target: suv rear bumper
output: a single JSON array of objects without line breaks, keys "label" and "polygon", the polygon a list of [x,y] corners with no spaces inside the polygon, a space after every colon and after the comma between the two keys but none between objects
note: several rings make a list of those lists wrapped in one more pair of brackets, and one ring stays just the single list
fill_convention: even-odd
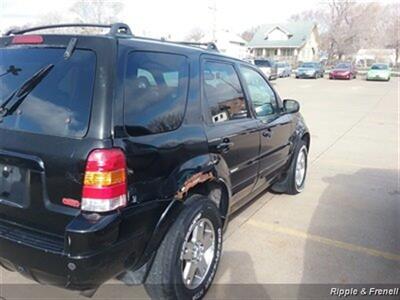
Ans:
[{"label": "suv rear bumper", "polygon": [[[1,248],[0,253],[0,264],[7,269],[12,271],[16,271],[20,273],[24,276],[43,284],[47,284],[75,290],[84,290],[93,289],[106,280],[109,275],[108,268],[106,274],[102,271],[98,272],[96,265],[102,261],[106,256],[101,255],[83,258],[70,258],[62,253],[55,253],[47,252],[43,249],[39,249],[10,240],[0,237]],[[68,265],[73,263],[76,268],[74,272],[68,269]],[[85,270],[82,274],[79,270]]]},{"label": "suv rear bumper", "polygon": [[[92,224],[81,224],[85,221],[81,215],[75,218],[66,231],[66,238],[51,236],[46,236],[42,233],[34,232],[7,222],[0,222],[0,265],[9,270],[17,272],[40,283],[62,287],[68,289],[81,291],[95,289],[104,282],[114,277],[133,265],[137,262],[144,249],[145,241],[143,234],[138,233],[130,234],[128,238],[120,238],[119,226],[121,225],[121,216],[117,213],[96,223],[95,229]],[[77,222],[82,230],[78,232],[76,228]],[[73,243],[79,246],[72,248]]]}]

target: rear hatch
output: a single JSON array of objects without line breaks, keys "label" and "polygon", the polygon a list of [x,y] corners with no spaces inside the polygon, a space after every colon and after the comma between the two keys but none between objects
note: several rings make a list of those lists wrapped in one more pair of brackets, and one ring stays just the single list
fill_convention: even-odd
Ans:
[{"label": "rear hatch", "polygon": [[[99,58],[105,58],[105,46],[113,45],[109,39],[79,38],[69,57],[66,50],[73,37],[42,36],[42,42],[37,45],[25,45],[19,41],[18,45],[13,45],[12,38],[0,38],[0,222],[21,226],[57,235],[62,235],[66,226],[72,218],[78,214],[80,210],[64,204],[81,198],[83,177],[86,159],[93,149],[111,146],[109,129],[106,125],[106,114],[107,98],[111,98],[108,74],[112,74],[108,68],[110,63],[103,65],[99,63]],[[32,78],[45,68],[46,72],[32,85]],[[109,51],[107,59],[112,62]],[[97,78],[102,75],[100,82]]]}]

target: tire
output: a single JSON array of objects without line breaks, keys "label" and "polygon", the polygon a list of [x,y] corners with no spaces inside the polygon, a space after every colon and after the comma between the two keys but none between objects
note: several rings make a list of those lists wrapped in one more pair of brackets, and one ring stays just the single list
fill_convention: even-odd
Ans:
[{"label": "tire", "polygon": [[[148,276],[145,283],[145,288],[147,292],[152,299],[200,299],[205,295],[213,280],[220,260],[222,248],[222,223],[220,214],[218,209],[214,203],[206,197],[198,195],[193,195],[186,200],[184,204],[185,207],[178,218],[169,230],[157,252]],[[209,250],[201,250],[201,243],[193,243],[196,238],[195,232],[201,232],[202,229],[204,238],[202,242],[208,241]],[[184,283],[184,274],[186,269],[188,273],[198,274],[200,278],[187,276],[188,282]],[[200,275],[200,269],[196,267],[199,261],[204,263],[204,273]],[[207,232],[208,238],[203,233]],[[191,251],[186,252],[190,247]],[[193,280],[189,283],[190,277]],[[205,251],[204,257],[202,251]],[[188,255],[187,259],[184,255]]]},{"label": "tire", "polygon": [[[280,193],[285,193],[291,195],[295,195],[300,193],[304,190],[306,178],[308,167],[308,150],[305,141],[301,140],[296,147],[296,149],[292,160],[284,178],[280,181],[275,184],[271,187],[272,191]],[[296,183],[296,167],[301,153],[305,154],[304,155],[304,174],[300,183]]]}]

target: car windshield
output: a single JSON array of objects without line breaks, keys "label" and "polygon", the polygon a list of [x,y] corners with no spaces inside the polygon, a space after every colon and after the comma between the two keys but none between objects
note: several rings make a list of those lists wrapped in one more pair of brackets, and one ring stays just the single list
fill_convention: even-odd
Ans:
[{"label": "car windshield", "polygon": [[255,65],[265,67],[271,67],[271,62],[267,60],[255,60],[254,63]]},{"label": "car windshield", "polygon": [[299,67],[304,68],[315,68],[316,66],[316,64],[314,63],[304,63]]},{"label": "car windshield", "polygon": [[371,69],[374,70],[387,70],[388,68],[389,67],[385,64],[376,64],[372,65]]},{"label": "car windshield", "polygon": [[350,68],[350,64],[340,63],[341,64],[337,64],[335,67],[335,69],[348,69]]},{"label": "car windshield", "polygon": [[33,48],[29,49],[20,48],[18,49],[0,49],[0,106],[5,104],[12,94],[19,89],[39,70],[47,66],[52,66],[52,70],[24,97],[24,101],[18,104],[18,110],[12,112],[2,119],[0,128],[50,135],[80,138],[86,134],[90,116],[96,60],[94,52],[86,50],[75,50],[74,55],[67,60],[64,59],[65,49]]}]

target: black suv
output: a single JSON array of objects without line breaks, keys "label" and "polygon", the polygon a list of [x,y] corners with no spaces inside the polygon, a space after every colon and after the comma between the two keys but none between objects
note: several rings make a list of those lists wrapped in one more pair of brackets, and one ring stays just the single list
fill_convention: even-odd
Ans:
[{"label": "black suv", "polygon": [[35,35],[26,33],[53,27],[78,26],[70,24],[12,31],[0,39],[0,264],[6,269],[19,272],[43,284],[49,284],[80,291],[88,295],[106,281],[115,277],[129,284],[144,283],[151,297],[176,299],[201,298],[213,280],[222,251],[222,233],[232,213],[269,187],[275,192],[294,194],[302,192],[306,175],[310,134],[299,112],[299,104],[293,100],[282,101],[263,73],[254,65],[219,54],[211,44],[207,49],[171,42],[134,37],[126,24],[96,25],[111,28],[106,35]]}]

